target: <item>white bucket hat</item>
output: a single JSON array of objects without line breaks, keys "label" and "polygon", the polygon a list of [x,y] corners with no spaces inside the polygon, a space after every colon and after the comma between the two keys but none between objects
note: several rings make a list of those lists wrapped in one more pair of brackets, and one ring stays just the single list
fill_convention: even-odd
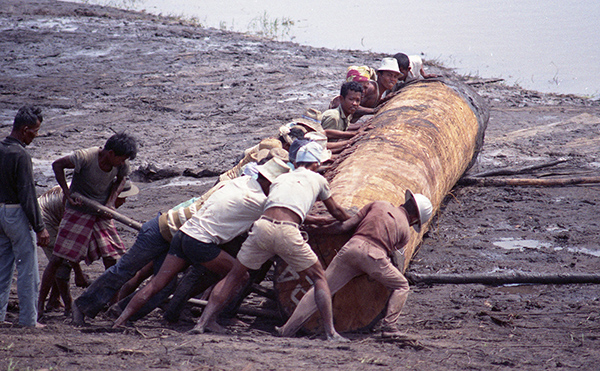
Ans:
[{"label": "white bucket hat", "polygon": [[299,163],[303,162],[310,163],[321,163],[327,160],[327,154],[323,148],[319,143],[312,141],[299,148],[296,157],[296,162]]},{"label": "white bucket hat", "polygon": [[265,164],[257,166],[258,172],[264,176],[268,180],[273,183],[276,178],[280,175],[286,173],[290,171],[290,169],[281,159],[277,158],[273,158],[265,163]]},{"label": "white bucket hat", "polygon": [[417,207],[419,215],[419,219],[417,224],[413,225],[416,232],[419,233],[423,224],[427,222],[430,218],[432,214],[432,205],[430,200],[425,196],[421,194],[414,194],[409,190],[407,188],[405,195],[405,201],[413,200]]},{"label": "white bucket hat", "polygon": [[391,57],[387,57],[382,59],[381,65],[378,69],[378,71],[391,71],[395,72],[400,73],[398,63],[396,59]]}]

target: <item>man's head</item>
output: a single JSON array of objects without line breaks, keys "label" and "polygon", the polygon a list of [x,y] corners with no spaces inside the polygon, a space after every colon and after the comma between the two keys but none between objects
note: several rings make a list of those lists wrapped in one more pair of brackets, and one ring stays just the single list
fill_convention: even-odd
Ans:
[{"label": "man's head", "polygon": [[407,211],[409,215],[409,222],[411,226],[413,226],[416,232],[420,232],[423,224],[427,222],[430,218],[432,214],[432,205],[430,200],[425,196],[421,194],[414,194],[409,190],[407,188],[405,195],[405,202],[403,206]]},{"label": "man's head", "polygon": [[294,140],[304,138],[306,131],[303,126],[296,125],[290,128],[286,125],[282,125],[279,130],[279,139],[284,149],[289,151],[290,146]]},{"label": "man's head", "polygon": [[406,76],[410,70],[410,62],[409,58],[406,54],[402,53],[396,53],[393,58],[395,58],[398,64],[399,69],[402,75]]},{"label": "man's head", "polygon": [[281,159],[275,157],[261,165],[257,166],[258,176],[258,181],[262,188],[265,195],[268,195],[270,186],[275,180],[278,176],[288,172],[291,170]]},{"label": "man's head", "polygon": [[360,105],[363,91],[362,85],[358,82],[354,81],[350,81],[343,84],[340,91],[340,104],[345,114],[349,115],[353,114]]},{"label": "man's head", "polygon": [[398,81],[401,74],[398,65],[398,63],[395,58],[387,57],[382,59],[381,65],[377,71],[378,77],[378,83],[385,88],[383,89],[389,90],[393,88]]},{"label": "man's head", "polygon": [[104,149],[105,151],[109,151],[110,161],[113,166],[122,166],[127,159],[132,160],[136,157],[138,148],[135,138],[123,132],[121,132],[110,137],[105,144]]},{"label": "man's head", "polygon": [[289,161],[294,164],[296,163],[296,159],[297,153],[300,148],[306,144],[310,142],[310,141],[311,140],[303,138],[305,139],[297,139],[290,145],[289,152]]},{"label": "man's head", "polygon": [[18,139],[26,145],[29,145],[38,134],[39,129],[43,120],[41,108],[29,105],[25,105],[19,109],[15,117],[11,134],[12,137]]},{"label": "man's head", "polygon": [[298,167],[305,167],[314,170],[323,162],[327,160],[327,152],[318,142],[311,141],[301,147],[300,147],[296,155],[296,163]]}]

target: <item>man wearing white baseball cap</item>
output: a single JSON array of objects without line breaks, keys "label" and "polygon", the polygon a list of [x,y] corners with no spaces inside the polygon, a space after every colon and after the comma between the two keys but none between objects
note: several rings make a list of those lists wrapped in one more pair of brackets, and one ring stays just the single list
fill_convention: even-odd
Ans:
[{"label": "man wearing white baseball cap", "polygon": [[325,158],[324,150],[317,142],[309,142],[300,148],[296,156],[296,170],[278,177],[272,184],[265,206],[263,215],[254,224],[248,238],[242,246],[232,269],[223,280],[219,282],[213,291],[198,323],[192,331],[196,333],[202,333],[207,330],[220,329],[215,319],[216,315],[243,285],[248,278],[248,269],[258,269],[266,261],[276,255],[282,258],[287,264],[298,272],[304,272],[314,283],[316,305],[322,317],[328,341],[348,341],[337,333],[333,325],[331,296],[323,268],[318,259],[300,232],[299,227],[317,199],[322,200],[329,212],[340,222],[349,218],[345,211],[333,200],[327,180],[315,171]]},{"label": "man wearing white baseball cap", "polygon": [[[422,225],[428,221],[432,213],[432,205],[428,198],[421,194],[414,194],[408,189],[405,195],[405,203],[398,208],[386,201],[377,201],[367,204],[355,215],[346,221],[333,224],[318,230],[318,233],[346,233],[354,230],[353,236],[342,248],[327,267],[326,274],[328,284],[333,295],[355,277],[364,274],[381,283],[392,291],[382,325],[382,336],[387,337],[404,336],[397,327],[397,321],[408,296],[409,288],[408,282],[400,270],[393,265],[391,259],[392,254],[403,248],[409,240],[411,226],[420,233]],[[315,294],[312,288],[304,295],[293,313],[284,326],[277,329],[281,336],[293,336],[316,310]]]}]

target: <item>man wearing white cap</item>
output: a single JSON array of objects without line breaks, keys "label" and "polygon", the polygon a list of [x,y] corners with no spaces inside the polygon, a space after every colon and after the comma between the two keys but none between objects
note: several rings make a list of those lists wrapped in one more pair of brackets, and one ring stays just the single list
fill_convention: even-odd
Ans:
[{"label": "man wearing white cap", "polygon": [[[382,336],[387,337],[402,336],[396,324],[409,292],[408,282],[399,269],[393,265],[390,256],[404,247],[409,240],[411,225],[419,233],[421,226],[429,220],[432,212],[432,205],[428,198],[421,194],[414,194],[407,189],[404,204],[399,207],[395,207],[387,201],[375,201],[364,206],[356,215],[342,223],[339,222],[320,229],[318,233],[346,233],[354,230],[353,236],[342,248],[327,267],[326,276],[332,295],[338,291],[356,276],[365,274],[392,290],[385,316],[382,322]],[[316,310],[315,294],[312,288],[304,295],[287,323],[276,330],[283,336],[293,336]]]},{"label": "man wearing white cap", "polygon": [[232,269],[225,278],[217,284],[201,317],[193,332],[202,333],[207,330],[223,332],[224,330],[216,323],[215,316],[243,285],[248,278],[248,269],[257,269],[266,261],[276,255],[280,257],[296,271],[305,273],[314,283],[316,303],[322,317],[328,340],[343,341],[347,340],[336,332],[333,325],[331,297],[323,269],[316,255],[300,233],[299,227],[318,198],[323,201],[328,211],[340,222],[349,218],[345,211],[333,200],[327,180],[315,171],[323,159],[323,148],[317,142],[309,142],[298,150],[296,157],[296,170],[281,176],[273,183],[266,201],[264,214],[254,224],[248,238],[242,246]]},{"label": "man wearing white cap", "polygon": [[385,93],[392,90],[400,78],[401,74],[398,63],[396,59],[391,57],[387,57],[382,59],[381,66],[377,70],[377,78],[379,98],[378,99],[378,105]]},{"label": "man wearing white cap", "polygon": [[246,176],[231,180],[225,185],[211,195],[200,209],[179,230],[174,236],[168,254],[159,271],[144,288],[136,293],[114,324],[115,327],[122,325],[157,293],[167,285],[176,275],[190,264],[203,267],[222,277],[226,275],[233,265],[234,259],[231,255],[220,249],[219,245],[225,244],[248,230],[257,219],[261,216],[270,187],[277,177],[291,169],[279,158],[274,158],[257,168],[259,173],[258,179]]}]

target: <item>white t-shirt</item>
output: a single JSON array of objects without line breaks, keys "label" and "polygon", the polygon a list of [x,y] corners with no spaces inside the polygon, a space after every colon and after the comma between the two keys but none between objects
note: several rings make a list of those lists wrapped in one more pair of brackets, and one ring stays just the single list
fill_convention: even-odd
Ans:
[{"label": "white t-shirt", "polygon": [[243,176],[232,180],[211,195],[204,204],[180,229],[184,233],[202,242],[220,244],[226,243],[249,229],[256,220],[262,215],[266,197],[257,180],[247,176]]},{"label": "white t-shirt", "polygon": [[291,210],[297,214],[303,221],[317,199],[322,200],[326,200],[331,197],[331,193],[328,181],[324,177],[317,173],[300,166],[294,171],[278,176],[271,186],[265,206],[265,210],[271,207],[283,207]]},{"label": "white t-shirt", "polygon": [[423,68],[423,63],[421,57],[417,55],[412,55],[414,56],[409,56],[409,60],[411,68],[405,81],[407,83],[413,81],[418,80],[423,78],[420,73],[422,66]]}]

